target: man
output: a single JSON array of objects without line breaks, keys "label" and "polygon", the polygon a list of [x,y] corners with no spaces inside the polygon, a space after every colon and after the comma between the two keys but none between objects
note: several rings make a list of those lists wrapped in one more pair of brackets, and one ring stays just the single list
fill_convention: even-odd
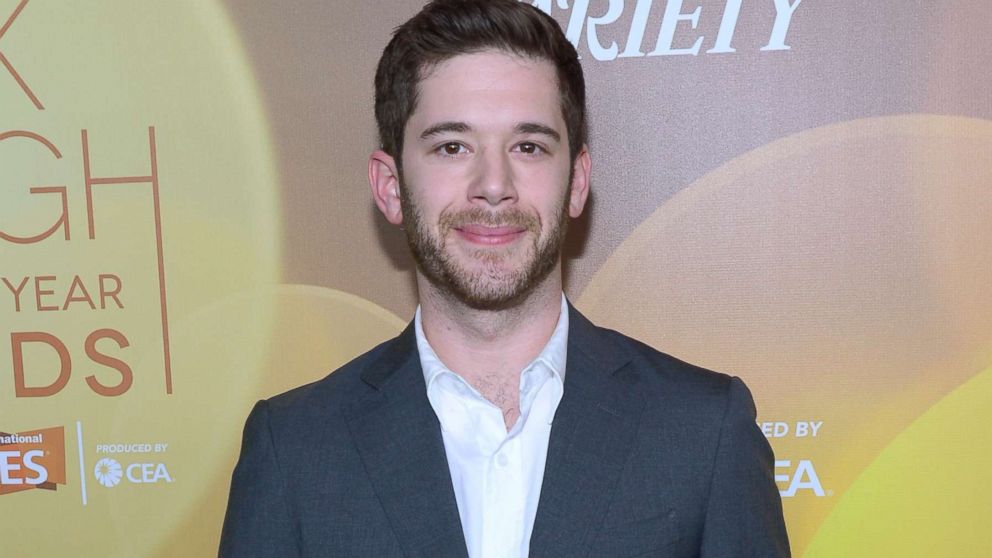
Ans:
[{"label": "man", "polygon": [[779,497],[772,475],[773,453],[755,424],[752,398],[741,380],[695,368],[612,331],[597,328],[571,307],[563,297],[560,250],[568,220],[581,215],[589,192],[590,156],[586,146],[584,83],[576,53],[553,20],[530,5],[512,0],[435,0],[395,32],[376,73],[376,116],[382,148],[370,156],[369,176],[374,202],[389,222],[404,228],[417,265],[419,306],[413,323],[397,338],[384,343],[320,381],[257,404],[247,421],[240,460],[234,473],[220,550],[223,556],[499,557],[544,556],[787,556],[789,552]]}]

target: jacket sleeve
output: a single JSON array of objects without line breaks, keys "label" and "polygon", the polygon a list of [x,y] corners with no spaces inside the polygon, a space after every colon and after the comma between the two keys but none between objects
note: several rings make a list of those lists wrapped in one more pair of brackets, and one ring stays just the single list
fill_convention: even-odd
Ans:
[{"label": "jacket sleeve", "polygon": [[266,401],[258,401],[246,421],[239,460],[233,473],[226,514],[222,531],[218,556],[224,558],[235,557],[300,556],[298,532],[288,502],[285,479],[278,460],[270,427],[268,407]]},{"label": "jacket sleeve", "polygon": [[756,414],[752,396],[743,382],[735,376],[731,382],[712,473],[701,552],[702,558],[729,557],[787,557],[791,555],[783,514],[781,498],[774,480],[774,457],[770,445],[755,423]]}]

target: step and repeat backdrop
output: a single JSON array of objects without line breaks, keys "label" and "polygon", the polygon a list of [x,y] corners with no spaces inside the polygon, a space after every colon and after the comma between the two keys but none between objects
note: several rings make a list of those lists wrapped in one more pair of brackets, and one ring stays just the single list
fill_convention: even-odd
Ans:
[{"label": "step and repeat backdrop", "polygon": [[[592,319],[688,361],[741,376],[755,392],[759,425],[776,451],[775,471],[796,556],[983,556],[992,552],[987,531],[992,510],[992,107],[992,14],[983,0],[865,2],[858,0],[539,0],[531,2],[554,16],[581,53],[589,87],[594,191],[590,211],[573,227],[567,250],[567,295]],[[0,0],[0,554],[7,556],[210,556],[215,551],[244,418],[256,400],[318,378],[403,328],[416,308],[412,269],[401,234],[377,215],[366,186],[366,156],[375,146],[371,76],[391,29],[420,9],[421,1]]]}]

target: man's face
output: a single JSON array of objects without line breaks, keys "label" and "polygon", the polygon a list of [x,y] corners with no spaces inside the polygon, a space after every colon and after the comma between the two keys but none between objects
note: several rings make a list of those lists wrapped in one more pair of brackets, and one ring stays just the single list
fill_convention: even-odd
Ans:
[{"label": "man's face", "polygon": [[[552,64],[491,51],[454,57],[437,66],[420,82],[418,106],[406,125],[402,163],[401,203],[404,228],[421,272],[440,290],[475,308],[496,309],[512,305],[556,268],[568,218],[580,215],[585,199],[585,183],[577,195],[569,185],[573,175],[555,71]],[[574,166],[585,182],[588,171],[588,156],[584,151]]]}]

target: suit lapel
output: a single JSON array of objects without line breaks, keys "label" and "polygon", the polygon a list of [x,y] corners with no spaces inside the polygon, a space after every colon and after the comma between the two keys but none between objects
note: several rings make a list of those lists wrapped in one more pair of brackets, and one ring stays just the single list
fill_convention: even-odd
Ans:
[{"label": "suit lapel", "polygon": [[368,393],[353,405],[348,419],[351,432],[368,474],[406,557],[463,556],[467,554],[439,425],[429,402],[416,348],[412,323],[385,351],[383,356],[367,368],[361,377],[370,387]]},{"label": "suit lapel", "polygon": [[530,546],[530,556],[585,556],[588,550],[589,537],[604,518],[614,487],[620,476],[635,435],[644,402],[623,371],[630,357],[570,306],[569,336],[564,395],[556,413],[551,433],[541,494]]}]

